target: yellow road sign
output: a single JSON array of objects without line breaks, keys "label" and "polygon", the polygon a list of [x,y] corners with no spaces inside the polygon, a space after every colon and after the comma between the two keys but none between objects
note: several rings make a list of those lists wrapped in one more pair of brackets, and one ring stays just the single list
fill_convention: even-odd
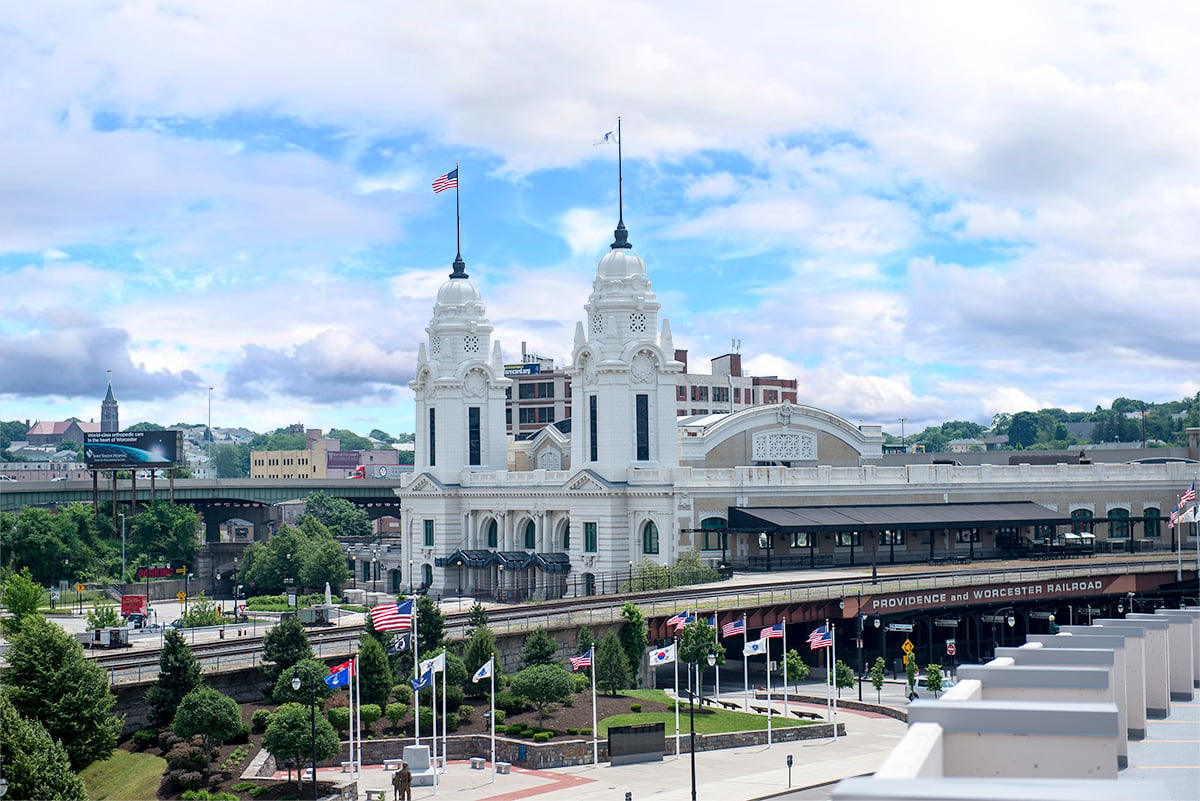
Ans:
[{"label": "yellow road sign", "polygon": [[901,647],[901,649],[906,655],[911,654],[914,649],[914,646],[910,640],[906,638],[904,642]]},{"label": "yellow road sign", "polygon": [[84,591],[85,587],[82,583],[77,583],[75,586],[77,593],[81,593]]},{"label": "yellow road sign", "polygon": [[181,591],[177,593],[177,598],[180,602],[184,601],[187,596],[186,592],[182,591]]}]

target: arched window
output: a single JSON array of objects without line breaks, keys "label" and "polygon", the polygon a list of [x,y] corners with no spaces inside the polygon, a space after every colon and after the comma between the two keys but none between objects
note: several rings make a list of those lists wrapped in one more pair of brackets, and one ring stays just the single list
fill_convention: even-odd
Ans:
[{"label": "arched window", "polygon": [[1161,538],[1162,534],[1161,527],[1161,511],[1157,508],[1147,508],[1143,510],[1144,522],[1144,536],[1147,538]]},{"label": "arched window", "polygon": [[643,525],[642,532],[642,546],[644,554],[659,554],[659,536],[657,527],[653,521],[648,521]]},{"label": "arched window", "polygon": [[428,588],[432,586],[433,576],[433,566],[427,563],[422,566],[422,573],[424,586]]},{"label": "arched window", "polygon": [[569,551],[571,545],[570,526],[569,521],[563,523],[562,528],[561,546],[563,551]]},{"label": "arched window", "polygon": [[1088,533],[1092,533],[1093,521],[1093,513],[1088,509],[1076,509],[1071,512],[1072,524],[1072,532],[1076,534]]},{"label": "arched window", "polygon": [[724,550],[727,546],[726,521],[719,517],[710,517],[702,520],[701,527],[704,531],[703,549],[708,550]]},{"label": "arched window", "polygon": [[1128,509],[1117,508],[1109,511],[1109,539],[1129,539],[1131,535],[1130,513]]},{"label": "arched window", "polygon": [[524,548],[532,550],[536,548],[536,527],[533,520],[529,520],[524,527]]},{"label": "arched window", "polygon": [[595,594],[595,576],[590,573],[585,573],[583,576],[583,585],[584,583],[583,591],[585,595],[591,595]]},{"label": "arched window", "polygon": [[498,548],[498,525],[496,519],[492,519],[488,521],[486,528],[486,546],[489,548]]}]

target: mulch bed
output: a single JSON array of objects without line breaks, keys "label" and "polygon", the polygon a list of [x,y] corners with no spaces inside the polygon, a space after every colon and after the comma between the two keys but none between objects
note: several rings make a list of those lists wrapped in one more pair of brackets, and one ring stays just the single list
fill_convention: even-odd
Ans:
[{"label": "mulch bed", "polygon": [[[245,792],[234,793],[232,786],[243,781],[240,776],[252,760],[261,752],[262,733],[251,732],[248,745],[225,744],[219,748],[219,754],[212,764],[212,774],[220,778],[219,783],[209,788],[210,793],[224,792],[236,794],[243,801],[274,801],[278,799],[311,797],[311,785],[306,782],[298,784],[294,775],[292,781],[264,782],[268,789],[255,797]],[[560,732],[560,738],[567,738],[566,729],[592,728],[592,708],[590,692],[577,694],[571,705],[555,705],[539,724],[538,712],[534,710],[508,715],[504,722],[510,724],[521,722]],[[600,721],[608,717],[631,712],[631,704],[640,704],[645,713],[671,711],[674,706],[628,697],[596,694],[596,719]],[[488,700],[481,698],[466,698],[464,704],[475,707],[475,713],[467,720],[463,721],[451,735],[474,734],[487,734],[490,730],[484,714],[489,709]],[[364,734],[370,739],[412,736],[411,724],[401,726],[399,731],[393,730],[388,720],[380,719]],[[248,725],[254,712],[259,709],[274,709],[276,705],[263,702],[241,704],[242,718]],[[241,762],[224,771],[219,769],[239,747],[249,752]],[[163,783],[156,797],[164,801],[181,799],[182,791],[168,790]],[[130,751],[136,751],[131,739],[127,738],[117,747]],[[145,749],[147,753],[166,757],[157,746]],[[325,784],[318,782],[319,793],[324,794]]]}]

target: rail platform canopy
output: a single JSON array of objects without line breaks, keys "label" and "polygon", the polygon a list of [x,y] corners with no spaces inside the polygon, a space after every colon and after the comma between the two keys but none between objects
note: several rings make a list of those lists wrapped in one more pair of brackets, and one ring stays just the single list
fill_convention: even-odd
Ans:
[{"label": "rail platform canopy", "polygon": [[820,532],[927,530],[1041,525],[1070,526],[1072,519],[1032,501],[1008,502],[825,506],[729,507],[729,530],[740,531]]}]

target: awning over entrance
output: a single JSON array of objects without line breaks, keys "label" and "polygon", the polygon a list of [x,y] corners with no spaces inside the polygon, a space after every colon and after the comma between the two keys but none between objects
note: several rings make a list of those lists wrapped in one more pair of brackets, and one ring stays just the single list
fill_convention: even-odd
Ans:
[{"label": "awning over entrance", "polygon": [[919,530],[1031,525],[1071,525],[1072,519],[1031,501],[1009,502],[832,506],[740,507],[729,507],[729,529],[744,531],[820,532],[825,531]]},{"label": "awning over entrance", "polygon": [[498,552],[487,550],[472,550],[457,549],[447,556],[435,558],[434,563],[436,567],[465,567],[469,569],[489,569],[496,564],[506,570],[522,570],[535,567],[547,573],[569,573],[571,568],[569,553],[529,553],[524,551],[508,552]]},{"label": "awning over entrance", "polygon": [[571,567],[569,554],[565,553],[556,552],[554,553],[539,553],[535,554],[535,565],[547,573],[569,573]]},{"label": "awning over entrance", "polygon": [[470,569],[480,569],[487,568],[492,562],[492,552],[485,550],[456,550],[447,557],[435,557],[435,566],[442,567],[466,567]]}]

